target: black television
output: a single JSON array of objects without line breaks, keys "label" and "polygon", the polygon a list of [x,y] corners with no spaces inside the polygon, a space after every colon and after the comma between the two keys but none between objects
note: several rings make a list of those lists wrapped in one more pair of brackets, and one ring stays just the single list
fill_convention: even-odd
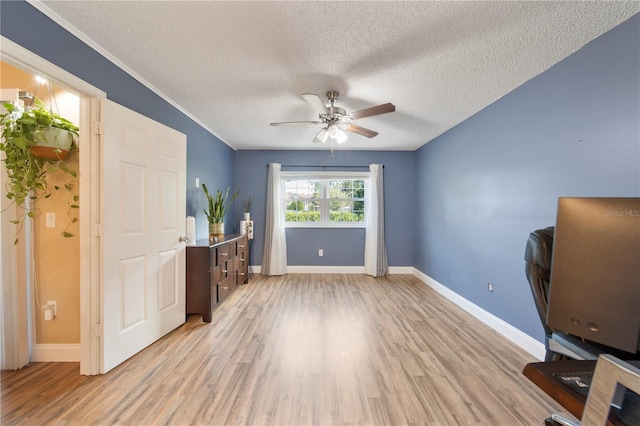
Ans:
[{"label": "black television", "polygon": [[631,353],[640,351],[640,198],[589,198],[559,197],[553,248],[547,318],[547,324],[552,328],[597,343]]}]

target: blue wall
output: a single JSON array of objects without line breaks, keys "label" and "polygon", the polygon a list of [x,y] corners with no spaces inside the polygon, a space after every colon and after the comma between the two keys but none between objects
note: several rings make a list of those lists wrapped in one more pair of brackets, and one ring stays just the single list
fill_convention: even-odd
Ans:
[{"label": "blue wall", "polygon": [[63,69],[107,93],[108,99],[175,129],[187,135],[187,215],[197,215],[197,233],[199,238],[207,237],[208,232],[206,219],[201,212],[204,200],[201,190],[194,187],[195,178],[198,177],[211,188],[233,186],[235,151],[154,93],[26,2],[20,1],[0,1],[0,34]]},{"label": "blue wall", "polygon": [[[251,195],[255,197],[252,212],[255,230],[255,239],[252,244],[251,265],[260,265],[264,241],[264,219],[266,200],[266,192],[267,164],[273,162],[285,165],[343,166],[367,166],[374,163],[384,164],[385,208],[385,221],[389,266],[411,266],[413,262],[414,231],[412,225],[415,221],[414,208],[415,152],[345,151],[335,151],[335,159],[331,160],[329,151],[268,151],[238,150],[236,154],[236,185],[240,192],[240,199],[245,199]],[[364,262],[364,229],[286,229],[288,265],[351,266],[362,266]],[[240,202],[236,207],[236,222],[240,220],[242,210]],[[318,251],[321,247],[324,251],[324,257],[318,257]]]},{"label": "blue wall", "polygon": [[[544,335],[524,273],[523,253],[530,231],[555,224],[557,198],[561,196],[640,196],[640,58],[640,14],[632,18],[443,135],[425,145],[417,152],[416,165],[417,217],[416,268],[457,293],[530,335],[543,340]],[[487,282],[495,285],[494,293],[487,293]]]},{"label": "blue wall", "polygon": [[[337,151],[335,160],[330,160],[328,151],[235,151],[28,4],[22,1],[0,1],[0,34],[106,92],[109,99],[187,134],[187,214],[198,216],[198,238],[207,234],[201,189],[193,187],[196,176],[210,187],[240,189],[240,200],[255,195],[253,213],[257,234],[252,248],[251,265],[260,264],[263,242],[267,163],[326,165],[364,165],[381,162],[385,167],[387,241],[390,266],[412,266],[528,334],[542,340],[543,334],[524,273],[523,251],[529,231],[554,224],[558,196],[640,196],[640,58],[640,18],[639,14],[415,152]],[[362,265],[364,230],[332,230],[292,229],[287,231],[290,265]],[[238,201],[225,221],[237,232],[242,206]],[[489,281],[495,285],[494,294],[485,291]],[[326,250],[323,259],[317,256],[318,247]]]}]

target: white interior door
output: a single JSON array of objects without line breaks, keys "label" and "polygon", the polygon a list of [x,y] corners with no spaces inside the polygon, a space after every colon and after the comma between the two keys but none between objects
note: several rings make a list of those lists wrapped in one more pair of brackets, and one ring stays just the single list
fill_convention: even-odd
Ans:
[{"label": "white interior door", "polygon": [[179,238],[185,234],[186,190],[186,136],[159,123],[108,100],[103,100],[103,169],[102,180],[103,208],[102,223],[103,259],[101,290],[102,355],[101,372],[106,372],[185,322],[185,245]]}]

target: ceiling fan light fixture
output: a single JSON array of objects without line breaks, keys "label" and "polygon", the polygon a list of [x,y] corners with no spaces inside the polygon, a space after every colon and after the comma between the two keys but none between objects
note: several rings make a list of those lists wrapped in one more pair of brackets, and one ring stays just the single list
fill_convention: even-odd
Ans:
[{"label": "ceiling fan light fixture", "polygon": [[340,129],[335,125],[330,125],[332,126],[328,127],[328,134],[332,139],[336,139]]},{"label": "ceiling fan light fixture", "polygon": [[316,136],[312,142],[315,143],[326,143],[327,139],[329,136],[329,132],[324,128],[320,130],[320,131]]},{"label": "ceiling fan light fixture", "polygon": [[338,144],[340,144],[344,142],[348,139],[348,137],[344,131],[338,128],[336,134],[334,138]]},{"label": "ceiling fan light fixture", "polygon": [[345,132],[336,124],[332,124],[327,128],[328,132],[327,133],[329,138],[336,141],[339,144],[345,142],[348,138]]}]

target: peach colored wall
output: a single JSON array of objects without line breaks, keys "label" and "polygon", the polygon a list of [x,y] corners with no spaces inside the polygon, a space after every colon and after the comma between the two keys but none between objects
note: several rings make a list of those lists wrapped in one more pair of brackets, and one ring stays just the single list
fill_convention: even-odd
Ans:
[{"label": "peach colored wall", "polygon": [[[50,343],[63,344],[80,342],[80,315],[79,252],[78,223],[72,224],[68,231],[76,236],[67,239],[60,236],[68,221],[68,208],[69,194],[65,189],[54,192],[50,199],[40,200],[35,204],[40,213],[34,220],[34,254],[37,291],[40,303],[44,304],[49,300],[56,300],[58,308],[58,314],[54,321],[44,321],[44,311],[36,310],[35,321],[36,343],[41,344]],[[37,95],[45,103],[49,103],[48,92],[44,86],[37,89],[33,85],[35,77],[5,63],[1,63],[0,74],[0,88],[18,88],[24,90],[31,86],[28,91]],[[79,123],[79,100],[75,95],[60,89],[54,88],[57,108],[54,104],[53,110],[74,123]],[[78,171],[78,153],[73,151],[64,162],[71,168]],[[54,212],[56,217],[55,228],[45,228],[45,212]],[[56,173],[51,176],[50,185],[61,182],[65,175]],[[74,193],[78,193],[78,183],[76,178]],[[24,259],[20,262],[24,265]]]}]

